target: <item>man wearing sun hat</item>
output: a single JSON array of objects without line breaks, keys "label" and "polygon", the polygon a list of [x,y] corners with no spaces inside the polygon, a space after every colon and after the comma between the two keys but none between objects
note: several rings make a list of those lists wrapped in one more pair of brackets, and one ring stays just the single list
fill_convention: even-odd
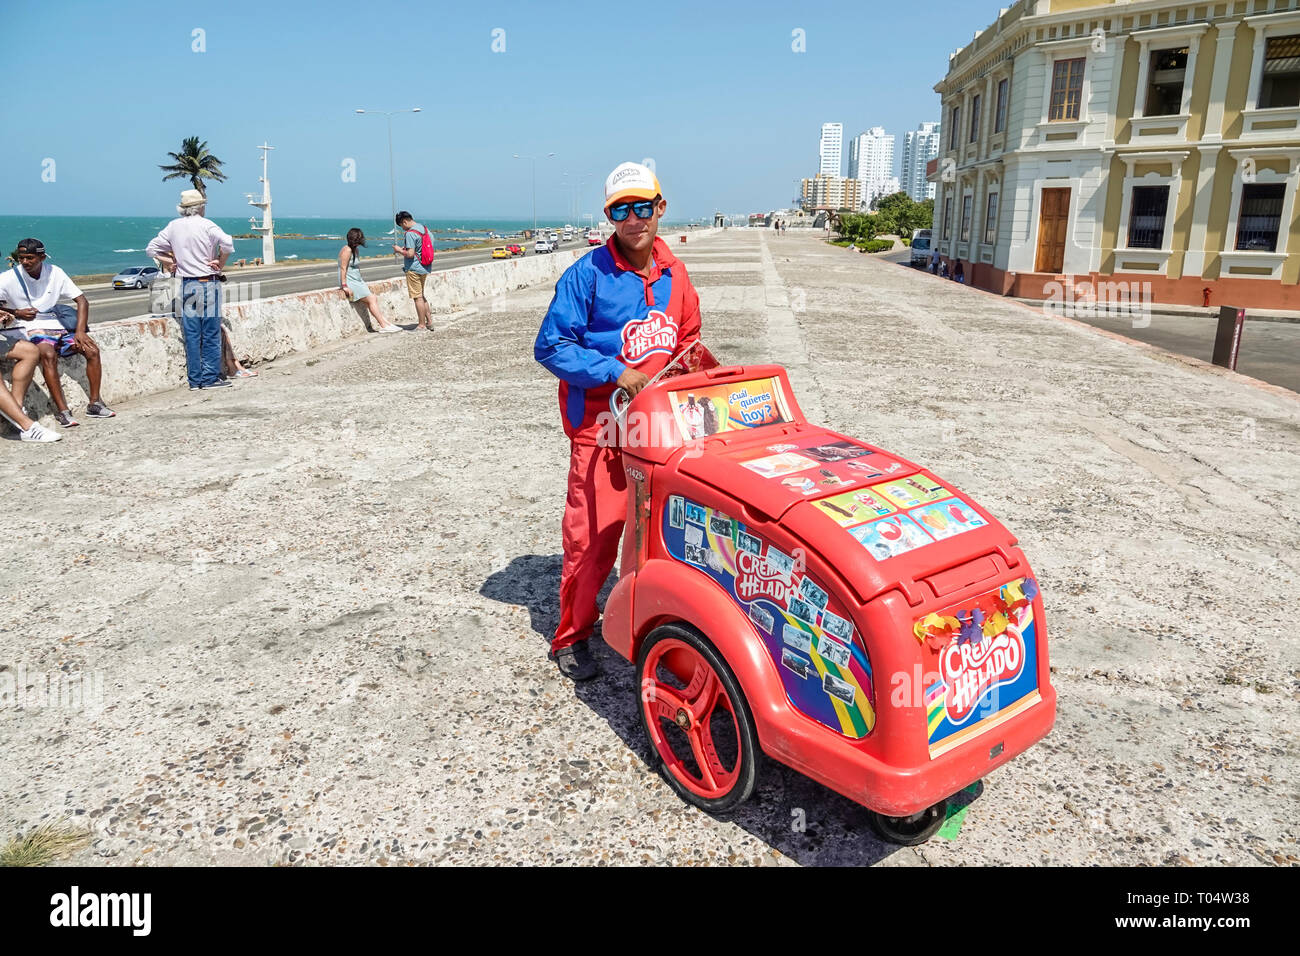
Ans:
[{"label": "man wearing sun hat", "polygon": [[559,596],[560,619],[550,652],[563,674],[577,681],[597,675],[587,644],[599,616],[596,599],[616,560],[626,512],[626,481],[619,448],[606,440],[600,414],[608,411],[611,393],[620,386],[633,396],[683,348],[700,337],[699,299],[683,266],[656,232],[667,206],[655,173],[644,165],[628,162],[615,167],[605,182],[605,213],[615,231],[606,244],[583,256],[562,274],[534,345],[535,359],[559,378],[559,403],[563,428],[572,445],[562,533],[564,553]]},{"label": "man wearing sun hat", "polygon": [[182,191],[177,210],[179,217],[171,221],[146,247],[146,254],[174,264],[175,272],[181,279],[179,320],[181,324],[187,364],[187,378],[191,390],[228,387],[234,384],[222,375],[221,294],[222,270],[233,249],[233,239],[215,223],[205,217],[206,196],[196,188]]}]

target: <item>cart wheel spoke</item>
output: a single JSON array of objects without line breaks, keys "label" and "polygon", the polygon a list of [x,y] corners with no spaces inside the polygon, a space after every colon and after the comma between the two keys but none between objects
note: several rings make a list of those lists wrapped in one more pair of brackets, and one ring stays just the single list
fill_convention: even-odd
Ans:
[{"label": "cart wheel spoke", "polygon": [[654,683],[650,689],[650,694],[647,695],[646,703],[652,716],[673,722],[677,721],[679,712],[688,709],[687,705],[676,692],[659,683]]},{"label": "cart wheel spoke", "polygon": [[716,791],[718,787],[715,771],[721,769],[715,752],[712,747],[711,740],[706,744],[703,733],[700,727],[696,724],[687,733],[696,763],[699,768],[701,782],[710,791]]},{"label": "cart wheel spoke", "polygon": [[713,671],[704,661],[700,660],[690,683],[683,695],[689,703],[690,709],[695,720],[701,724],[707,721],[718,695],[719,683]]}]

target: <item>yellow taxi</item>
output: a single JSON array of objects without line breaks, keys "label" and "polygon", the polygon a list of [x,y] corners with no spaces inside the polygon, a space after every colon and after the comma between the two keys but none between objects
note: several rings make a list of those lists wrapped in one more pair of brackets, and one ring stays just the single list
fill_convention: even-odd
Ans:
[{"label": "yellow taxi", "polygon": [[505,247],[496,247],[492,249],[491,259],[510,259],[512,254],[509,249]]}]

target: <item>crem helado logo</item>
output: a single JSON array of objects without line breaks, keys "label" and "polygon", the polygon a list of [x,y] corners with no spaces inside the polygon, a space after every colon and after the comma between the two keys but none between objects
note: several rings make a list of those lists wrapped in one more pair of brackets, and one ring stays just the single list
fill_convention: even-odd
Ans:
[{"label": "crem helado logo", "polygon": [[676,320],[657,310],[651,310],[644,320],[634,321],[625,325],[622,333],[623,345],[620,358],[626,363],[635,364],[652,354],[661,353],[671,354],[677,343],[678,328]]},{"label": "crem helado logo", "polygon": [[1015,628],[1009,627],[1002,634],[978,642],[958,643],[954,641],[945,648],[940,656],[941,675],[946,685],[944,703],[948,719],[954,723],[960,723],[969,715],[985,692],[1001,684],[1013,681],[1020,675],[1025,659],[1025,649],[1022,637]]}]

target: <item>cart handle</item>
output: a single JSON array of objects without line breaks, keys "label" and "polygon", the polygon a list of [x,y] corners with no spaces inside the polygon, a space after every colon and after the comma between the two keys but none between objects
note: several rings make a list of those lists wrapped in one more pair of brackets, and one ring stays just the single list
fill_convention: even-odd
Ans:
[{"label": "cart handle", "polygon": [[[655,385],[661,380],[672,375],[701,370],[711,371],[718,367],[718,362],[703,344],[702,340],[696,339],[678,353],[654,376],[643,386],[642,391]],[[631,401],[631,397],[624,388],[618,387],[610,395],[610,411],[620,423]],[[692,362],[697,368],[690,368]]]}]

